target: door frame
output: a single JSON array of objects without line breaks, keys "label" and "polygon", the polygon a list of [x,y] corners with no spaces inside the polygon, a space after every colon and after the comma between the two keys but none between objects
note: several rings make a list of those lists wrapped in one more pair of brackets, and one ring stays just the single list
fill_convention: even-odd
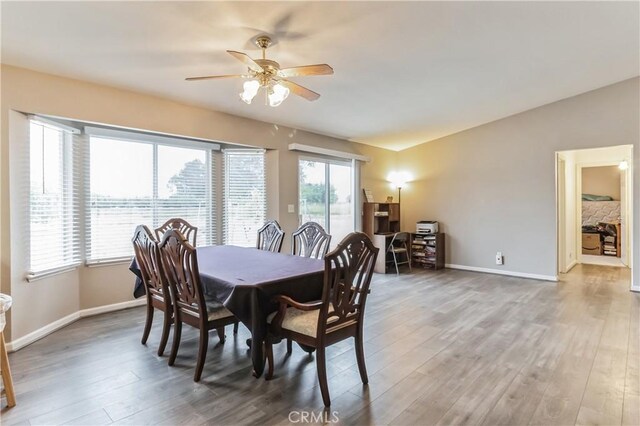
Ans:
[{"label": "door frame", "polygon": [[581,207],[582,167],[588,167],[605,165],[619,165],[620,161],[626,161],[628,166],[624,174],[625,184],[624,194],[626,207],[627,229],[622,232],[626,234],[627,248],[626,254],[627,266],[630,270],[630,291],[640,292],[640,286],[634,286],[636,273],[633,263],[636,248],[634,242],[634,228],[635,224],[634,209],[636,202],[634,198],[634,146],[630,144],[623,145],[556,151],[555,161],[556,183],[556,271],[560,272],[560,238],[566,238],[566,232],[561,236],[560,232],[564,229],[566,222],[561,223],[560,219],[561,209],[560,204],[562,191],[566,191],[566,187],[560,190],[559,168],[558,161],[561,156],[571,153],[577,153],[597,149],[604,149],[621,148],[627,151],[617,160],[610,160],[599,162],[593,162],[575,161],[576,202],[575,206],[576,230],[576,259],[580,259],[582,250],[578,250],[578,243],[581,232]]}]

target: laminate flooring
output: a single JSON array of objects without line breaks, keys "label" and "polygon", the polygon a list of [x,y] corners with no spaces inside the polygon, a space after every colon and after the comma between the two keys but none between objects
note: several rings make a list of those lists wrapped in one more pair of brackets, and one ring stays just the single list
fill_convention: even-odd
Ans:
[{"label": "laminate flooring", "polygon": [[197,332],[186,325],[175,367],[167,367],[167,356],[156,356],[162,321],[158,312],[146,347],[140,344],[145,312],[142,307],[82,319],[10,355],[18,406],[0,412],[2,425],[107,424],[285,424],[309,421],[356,425],[414,425],[453,424],[498,425],[566,425],[571,424],[640,425],[640,294],[629,292],[629,269],[581,264],[556,283],[454,270],[426,271],[374,277],[365,319],[365,352],[370,384],[361,385],[352,341],[344,341],[329,348],[327,355],[332,408],[324,413],[316,373],[315,359],[294,344],[293,354],[287,358],[284,344],[275,346],[276,374],[273,380],[254,379],[245,341],[250,335],[244,326],[236,337],[227,326],[227,343],[221,344],[213,331],[201,383],[192,382],[197,350]]}]

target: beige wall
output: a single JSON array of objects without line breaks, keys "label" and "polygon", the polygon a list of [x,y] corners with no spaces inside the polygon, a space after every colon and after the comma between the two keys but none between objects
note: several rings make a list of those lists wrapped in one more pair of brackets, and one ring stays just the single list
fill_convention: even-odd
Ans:
[{"label": "beige wall", "polygon": [[609,196],[618,201],[620,200],[621,190],[621,176],[620,169],[616,166],[603,166],[599,167],[586,167],[582,168],[582,194],[603,195]]},{"label": "beige wall", "polygon": [[387,196],[392,195],[397,200],[397,191],[391,187],[387,178],[390,173],[398,169],[398,153],[394,152],[390,152],[386,155],[379,155],[376,147],[361,145],[360,150],[362,154],[370,156],[376,160],[369,163],[364,163],[361,168],[362,187],[368,189],[372,190],[375,201],[381,202],[385,201]]},{"label": "beige wall", "polygon": [[[640,186],[638,179],[640,148],[640,118],[639,99],[640,79],[635,78],[547,105],[399,152],[398,163],[416,178],[403,191],[403,219],[405,226],[421,219],[439,220],[447,236],[447,263],[480,268],[497,269],[552,277],[556,275],[556,216],[555,151],[618,145],[634,145],[634,213],[635,223],[633,239],[636,248],[633,267],[639,272],[640,228]],[[503,251],[505,263],[502,267],[494,264],[496,251]],[[640,289],[640,273],[634,273],[635,286]]]},{"label": "beige wall", "polygon": [[[0,275],[2,291],[14,295],[15,301],[8,331],[10,340],[19,338],[75,311],[125,301],[131,299],[132,279],[124,264],[87,268],[30,283],[23,282],[19,243],[15,243],[16,216],[9,217],[10,206],[9,117],[12,110],[36,113],[232,143],[258,146],[274,150],[268,154],[268,213],[279,220],[289,235],[297,225],[297,213],[287,213],[287,204],[297,205],[297,154],[286,149],[293,142],[370,155],[374,162],[362,165],[361,186],[372,190],[377,201],[395,193],[385,179],[392,170],[403,169],[415,178],[403,191],[402,214],[403,228],[410,230],[417,219],[438,219],[447,235],[447,263],[546,276],[556,276],[555,151],[630,144],[634,145],[634,171],[639,169],[639,78],[633,79],[519,114],[397,153],[302,131],[293,132],[289,129],[142,94],[2,65],[0,171],[0,224],[2,267]],[[640,251],[640,183],[634,186],[634,245]],[[498,249],[505,254],[505,266],[495,266],[494,257]],[[634,257],[634,269],[639,270],[639,255]],[[636,285],[640,287],[638,274],[634,274]]]},{"label": "beige wall", "polygon": [[[17,238],[8,213],[10,196],[9,128],[6,124],[11,110],[48,115],[231,143],[250,145],[276,150],[268,155],[267,162],[268,213],[279,221],[289,236],[297,226],[297,213],[287,213],[287,204],[297,205],[297,165],[298,153],[287,150],[288,144],[297,143],[356,153],[363,153],[372,157],[374,162],[363,167],[362,186],[378,185],[390,171],[385,169],[393,164],[387,158],[395,158],[397,153],[319,135],[222,113],[151,96],[82,81],[74,80],[9,66],[2,65],[1,82],[2,86],[1,111],[2,128],[0,201],[2,208],[0,220],[2,267],[2,291],[14,295],[13,317],[8,332],[11,339],[17,339],[66,315],[73,309],[85,309],[130,300],[132,291],[132,277],[124,264],[110,266],[87,268],[31,283],[22,281],[23,272],[16,268],[22,263],[11,250],[11,239]],[[37,315],[33,307],[33,300],[37,301]]]}]

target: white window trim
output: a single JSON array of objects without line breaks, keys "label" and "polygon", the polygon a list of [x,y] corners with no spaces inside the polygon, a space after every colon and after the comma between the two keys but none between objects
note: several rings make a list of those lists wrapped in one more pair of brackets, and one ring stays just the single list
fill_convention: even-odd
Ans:
[{"label": "white window trim", "polygon": [[288,144],[288,149],[291,151],[299,151],[309,153],[324,155],[340,159],[349,160],[355,160],[367,162],[371,162],[372,161],[371,157],[363,155],[325,148],[314,146],[296,143]]},{"label": "white window trim", "polygon": [[84,126],[85,133],[91,136],[95,136],[105,138],[138,142],[144,142],[163,145],[176,146],[185,146],[216,151],[220,151],[221,148],[219,144],[186,138],[181,138],[161,135],[157,135],[146,133],[139,133],[128,131],[107,128],[103,128],[88,126]]},{"label": "white window trim", "polygon": [[27,272],[25,276],[26,281],[31,282],[38,281],[38,280],[57,275],[72,271],[78,269],[82,264],[82,262],[78,262],[73,264],[50,269],[49,270],[34,272]]}]

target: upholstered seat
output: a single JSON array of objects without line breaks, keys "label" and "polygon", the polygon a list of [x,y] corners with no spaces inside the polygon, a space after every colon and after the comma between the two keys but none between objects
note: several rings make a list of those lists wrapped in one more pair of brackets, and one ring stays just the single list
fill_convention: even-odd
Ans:
[{"label": "upholstered seat", "polygon": [[[316,338],[317,333],[317,329],[320,310],[316,309],[309,311],[303,311],[290,306],[286,311],[281,328]],[[270,325],[277,312],[274,312],[267,317],[267,321]],[[330,324],[339,318],[334,316],[333,318],[329,318],[327,323]],[[330,306],[329,313],[333,312],[332,306]]]},{"label": "upholstered seat", "polygon": [[208,314],[208,320],[211,321],[228,317],[233,317],[234,315],[228,310],[219,302],[211,300],[206,300],[206,306]]}]

